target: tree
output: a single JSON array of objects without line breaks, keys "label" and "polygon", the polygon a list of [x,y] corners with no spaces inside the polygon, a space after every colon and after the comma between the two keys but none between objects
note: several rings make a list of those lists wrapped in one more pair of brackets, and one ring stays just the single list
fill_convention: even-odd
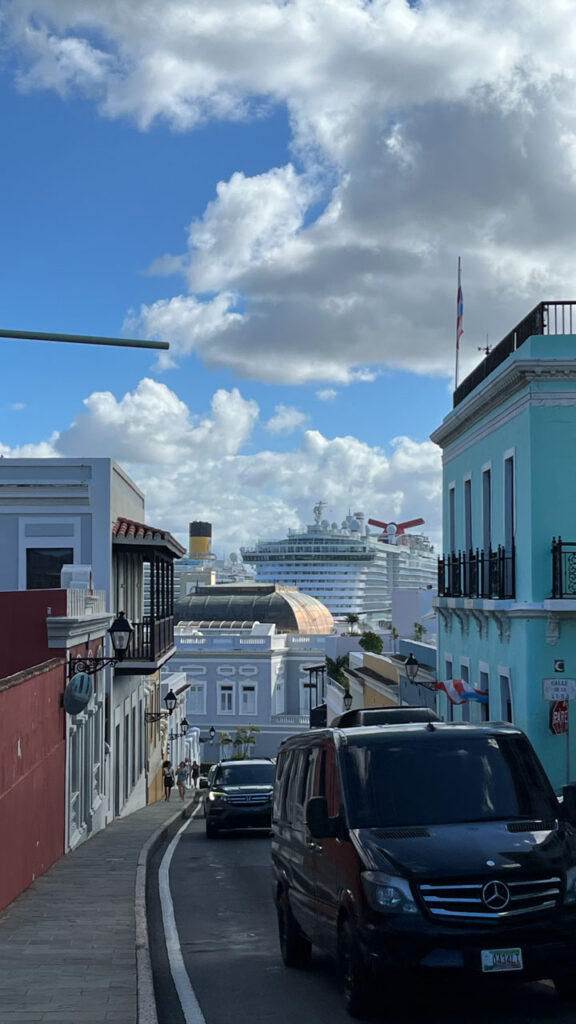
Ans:
[{"label": "tree", "polygon": [[399,636],[400,635],[398,630],[394,627],[392,627],[390,633],[391,631],[391,636],[393,643],[393,653],[397,652],[396,651],[396,641],[398,640]]},{"label": "tree", "polygon": [[365,631],[361,636],[359,640],[360,646],[367,652],[372,653],[381,654],[383,649],[383,641],[381,637],[372,631]]},{"label": "tree", "polygon": [[417,641],[421,641],[424,635],[427,631],[425,626],[420,622],[416,621],[413,625],[414,631],[414,637]]},{"label": "tree", "polygon": [[242,727],[238,727],[233,735],[225,731],[221,732],[219,741],[222,749],[222,755],[225,759],[230,757],[240,760],[245,759],[251,756],[251,748],[256,742],[256,737],[260,730],[259,726],[252,724]]},{"label": "tree", "polygon": [[255,745],[257,735],[260,731],[260,727],[252,724],[244,727],[239,727],[236,731],[236,735],[233,742],[234,748],[234,759],[245,759],[251,756],[252,752],[250,748]]},{"label": "tree", "polygon": [[333,659],[326,655],[326,663],[328,676],[346,689],[348,689],[348,680],[343,669],[348,668],[349,660],[349,655],[345,655]]},{"label": "tree", "polygon": [[349,613],[346,617],[347,622],[350,627],[350,632],[355,632],[352,627],[358,624],[359,620],[359,616],[354,613]]}]

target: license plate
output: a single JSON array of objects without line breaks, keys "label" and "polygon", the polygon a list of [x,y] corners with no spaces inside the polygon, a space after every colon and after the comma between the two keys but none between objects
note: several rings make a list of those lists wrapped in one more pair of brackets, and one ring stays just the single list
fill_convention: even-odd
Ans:
[{"label": "license plate", "polygon": [[491,973],[507,971],[523,970],[522,952],[521,948],[508,948],[504,949],[482,950],[481,953],[482,971]]}]

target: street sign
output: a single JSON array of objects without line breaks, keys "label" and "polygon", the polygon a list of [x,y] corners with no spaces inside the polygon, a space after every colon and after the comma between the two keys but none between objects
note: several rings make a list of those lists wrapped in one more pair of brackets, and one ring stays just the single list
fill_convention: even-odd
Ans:
[{"label": "street sign", "polygon": [[576,678],[569,678],[560,677],[558,678],[547,678],[543,679],[543,695],[545,700],[554,701],[563,701],[576,700]]},{"label": "street sign", "polygon": [[89,674],[80,672],[75,674],[69,682],[64,692],[63,703],[65,709],[68,714],[74,716],[82,712],[89,703],[93,693],[93,681]]},{"label": "street sign", "polygon": [[550,729],[556,735],[566,734],[569,730],[569,705],[568,701],[558,701],[550,705]]}]

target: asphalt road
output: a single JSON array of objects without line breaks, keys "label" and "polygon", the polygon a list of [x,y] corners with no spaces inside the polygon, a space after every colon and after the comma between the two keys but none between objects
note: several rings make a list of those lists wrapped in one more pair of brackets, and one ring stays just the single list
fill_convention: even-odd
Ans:
[{"label": "asphalt road", "polygon": [[[270,839],[264,834],[232,834],[213,840],[205,839],[203,819],[193,821],[179,841],[172,860],[170,883],[183,960],[207,1024],[321,1024],[350,1024],[351,1019],[341,1005],[337,966],[315,949],[310,968],[302,972],[283,968],[278,946],[275,911],[271,894]],[[382,1014],[375,1019],[397,1024],[423,1020],[455,1024],[529,1024],[533,1022],[574,1023],[574,1009],[559,1002],[551,984],[472,989],[424,983],[415,979],[413,988],[382,992]],[[154,868],[161,860],[159,853],[150,872],[149,911],[159,1024],[184,1024],[162,941],[162,930]]]}]

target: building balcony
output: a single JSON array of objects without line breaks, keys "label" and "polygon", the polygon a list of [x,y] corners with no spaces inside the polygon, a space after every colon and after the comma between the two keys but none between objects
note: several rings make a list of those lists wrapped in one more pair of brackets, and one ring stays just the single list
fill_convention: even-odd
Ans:
[{"label": "building balcony", "polygon": [[132,622],[133,630],[129,650],[123,661],[116,665],[115,672],[122,674],[151,674],[157,671],[176,651],[174,640],[174,616],[159,618],[148,615],[143,617],[142,622]]},{"label": "building balcony", "polygon": [[569,599],[574,600],[576,596],[576,542],[564,542],[561,537],[554,537],[552,543],[552,599]]},{"label": "building balcony", "polygon": [[495,550],[490,549],[454,553],[438,558],[438,597],[502,600],[515,599],[515,550],[508,551],[501,545]]}]

